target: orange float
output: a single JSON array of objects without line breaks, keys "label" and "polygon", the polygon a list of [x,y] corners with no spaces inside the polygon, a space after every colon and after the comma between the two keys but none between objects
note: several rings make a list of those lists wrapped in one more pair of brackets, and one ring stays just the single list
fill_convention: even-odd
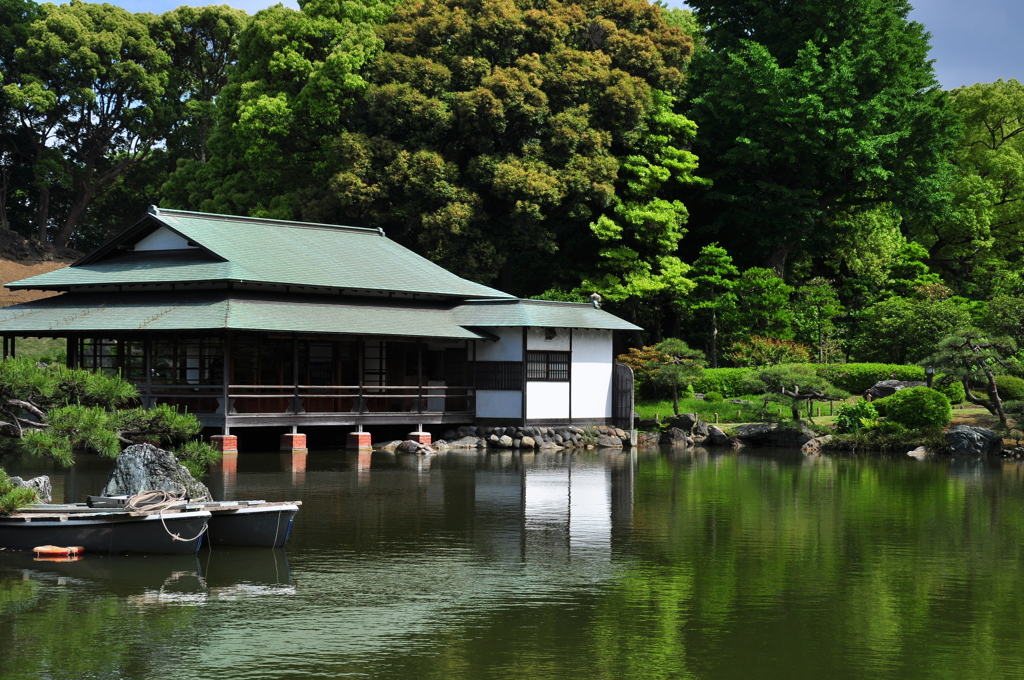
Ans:
[{"label": "orange float", "polygon": [[68,557],[77,556],[84,552],[84,548],[79,546],[64,547],[49,545],[35,547],[32,551],[41,557]]}]

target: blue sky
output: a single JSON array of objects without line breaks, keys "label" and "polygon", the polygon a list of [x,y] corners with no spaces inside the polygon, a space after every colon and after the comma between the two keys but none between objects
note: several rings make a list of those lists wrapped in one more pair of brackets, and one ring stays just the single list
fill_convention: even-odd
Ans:
[{"label": "blue sky", "polygon": [[[938,79],[944,88],[949,89],[963,85],[1013,78],[1024,81],[1024,42],[1021,38],[1021,31],[1024,26],[1024,2],[1020,0],[972,0],[968,3],[963,0],[911,0],[914,7],[911,18],[925,25],[932,36],[932,54]],[[106,0],[135,12],[145,11],[161,13],[184,3],[179,0]],[[218,0],[209,4],[219,4],[224,1],[233,6],[252,12],[277,3],[270,0]],[[288,0],[285,5],[297,8],[296,0]],[[669,0],[674,4],[683,5],[682,0]]]}]

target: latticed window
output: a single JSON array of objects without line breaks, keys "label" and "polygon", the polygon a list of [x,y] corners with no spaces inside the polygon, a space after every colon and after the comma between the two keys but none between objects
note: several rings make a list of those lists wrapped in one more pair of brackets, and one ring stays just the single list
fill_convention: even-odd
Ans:
[{"label": "latticed window", "polygon": [[523,386],[523,370],[521,362],[507,361],[477,361],[474,366],[476,388],[484,390],[521,390]]},{"label": "latticed window", "polygon": [[571,356],[569,351],[527,351],[527,360],[526,377],[527,381],[542,381],[565,382],[570,381],[570,368]]},{"label": "latticed window", "polygon": [[79,351],[79,365],[83,368],[93,371],[109,374],[116,374],[120,370],[121,364],[119,353],[118,340],[110,338],[86,338],[81,340]]},{"label": "latticed window", "polygon": [[159,384],[217,385],[223,381],[223,343],[219,337],[207,338],[172,338],[153,341],[151,366],[153,382]]}]

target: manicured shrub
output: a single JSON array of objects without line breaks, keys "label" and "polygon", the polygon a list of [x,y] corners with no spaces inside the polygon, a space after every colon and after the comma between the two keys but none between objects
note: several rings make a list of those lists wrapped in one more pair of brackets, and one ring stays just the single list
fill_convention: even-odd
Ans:
[{"label": "manicured shrub", "polygon": [[818,365],[817,369],[818,375],[824,378],[837,387],[853,394],[861,394],[879,381],[892,379],[904,381],[925,381],[925,369],[915,365],[883,364],[879,363],[848,363],[846,364]]},{"label": "manicured shrub", "polygon": [[[945,395],[953,406],[964,402],[966,398],[966,394],[962,382],[955,380],[950,381],[946,384],[943,384],[944,381],[937,380],[933,383],[935,389]],[[1000,386],[1000,393],[1002,393],[1002,389]]]},{"label": "manicured shrub", "polygon": [[704,401],[712,403],[722,401],[723,397],[721,393],[715,392],[709,392],[704,395]]},{"label": "manicured shrub", "polygon": [[1001,400],[1008,401],[1017,401],[1024,400],[1024,379],[1008,375],[999,375],[995,377],[998,392]]},{"label": "manicured shrub", "polygon": [[701,377],[693,383],[694,391],[703,393],[718,392],[726,398],[734,398],[744,394],[744,377],[752,373],[752,369],[744,368],[705,368]]},{"label": "manicured shrub", "polygon": [[952,418],[952,408],[948,398],[943,394],[933,389],[925,387],[913,387],[900,390],[881,401],[886,401],[885,412],[887,418],[908,428],[923,428],[936,427],[940,428],[946,426]]},{"label": "manicured shrub", "polygon": [[858,432],[867,427],[866,421],[876,421],[879,415],[874,404],[863,399],[855,402],[841,405],[838,410],[835,425],[837,432],[844,434]]}]

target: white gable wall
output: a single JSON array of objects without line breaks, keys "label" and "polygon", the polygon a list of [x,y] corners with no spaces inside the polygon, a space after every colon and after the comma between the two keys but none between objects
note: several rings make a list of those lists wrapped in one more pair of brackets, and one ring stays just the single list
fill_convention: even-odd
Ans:
[{"label": "white gable wall", "polygon": [[573,334],[573,345],[571,375],[571,414],[572,419],[610,418],[612,413],[613,347],[611,330],[574,329]]},{"label": "white gable wall", "polygon": [[[522,342],[522,328],[515,328],[486,328],[487,331],[499,337],[500,341],[475,341],[476,361],[523,361]],[[477,417],[484,418],[520,420],[522,416],[522,390],[479,390],[476,394],[476,407]]]},{"label": "white gable wall", "polygon": [[187,244],[187,240],[176,233],[164,227],[160,227],[138,242],[134,247],[134,251],[149,251],[172,250],[193,249],[198,247]]}]

